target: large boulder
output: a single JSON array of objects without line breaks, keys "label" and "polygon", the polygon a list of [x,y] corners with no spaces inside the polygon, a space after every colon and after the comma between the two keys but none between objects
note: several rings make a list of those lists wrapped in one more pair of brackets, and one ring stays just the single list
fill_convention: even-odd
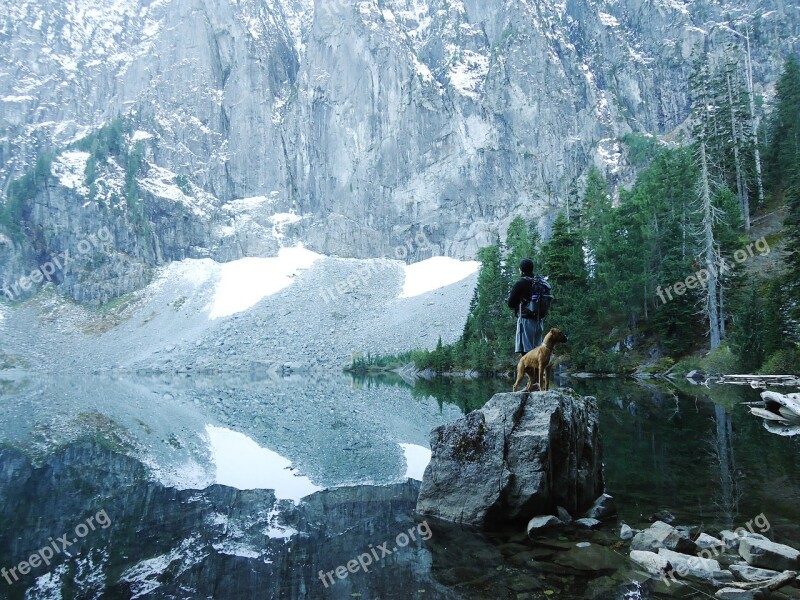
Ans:
[{"label": "large boulder", "polygon": [[597,404],[594,398],[582,397],[569,390],[554,390],[545,392],[496,394],[482,409],[474,411],[452,423],[440,426],[432,431],[430,443],[432,458],[424,474],[417,505],[417,512],[451,521],[482,526],[511,522],[525,523],[535,515],[555,514],[559,505],[572,514],[579,514],[588,509],[603,491],[602,456]]},{"label": "large boulder", "polygon": [[663,548],[686,554],[694,554],[697,550],[697,546],[688,536],[688,534],[661,521],[656,521],[651,527],[636,534],[631,543],[631,549],[639,551],[658,551],[658,549]]},{"label": "large boulder", "polygon": [[800,566],[800,551],[791,547],[773,542],[760,534],[747,534],[740,542],[739,553],[749,565],[760,568],[779,571],[786,570],[798,570]]}]

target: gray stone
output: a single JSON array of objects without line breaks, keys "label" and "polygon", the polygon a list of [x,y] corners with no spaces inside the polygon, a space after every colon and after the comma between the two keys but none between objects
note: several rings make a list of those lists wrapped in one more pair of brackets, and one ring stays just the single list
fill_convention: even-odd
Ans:
[{"label": "gray stone", "polygon": [[624,557],[603,546],[596,544],[581,547],[577,545],[566,552],[559,553],[553,561],[557,564],[581,571],[598,574],[611,574],[619,570],[625,563]]},{"label": "gray stone", "polygon": [[601,525],[601,521],[592,518],[584,517],[585,518],[578,519],[574,521],[575,525],[581,528],[590,529],[595,529]]},{"label": "gray stone", "polygon": [[527,535],[530,537],[535,537],[545,531],[560,527],[564,524],[557,517],[550,515],[545,516],[540,516],[532,518],[527,525]]},{"label": "gray stone", "polygon": [[698,556],[691,556],[663,548],[659,548],[658,554],[667,560],[671,565],[673,574],[678,577],[697,580],[712,584],[718,581],[732,581],[733,578],[729,572],[723,571],[719,563],[715,560],[702,558]]},{"label": "gray stone", "polygon": [[661,521],[656,521],[647,529],[640,532],[634,536],[631,545],[631,550],[654,551],[663,548],[687,554],[695,554],[697,550],[696,544],[675,528]]},{"label": "gray stone", "polygon": [[720,532],[720,538],[728,549],[738,549],[739,543],[743,536],[738,535],[736,532],[729,530],[724,530]]},{"label": "gray stone", "polygon": [[742,581],[751,582],[758,582],[767,580],[781,574],[781,572],[773,570],[757,568],[746,564],[734,564],[729,566],[729,570],[733,573],[736,578]]},{"label": "gray stone", "polygon": [[565,524],[569,524],[573,522],[573,518],[567,510],[560,506],[556,507],[556,513],[559,519]]},{"label": "gray stone", "polygon": [[754,600],[756,596],[753,591],[734,588],[722,588],[715,593],[715,597],[724,600]]},{"label": "gray stone", "polygon": [[725,542],[716,538],[705,533],[701,532],[695,539],[695,543],[699,549],[714,549],[719,550],[725,547]]},{"label": "gray stone", "polygon": [[621,540],[627,541],[633,539],[634,533],[631,527],[625,523],[622,523],[619,536]]},{"label": "gray stone", "polygon": [[800,565],[800,551],[786,545],[775,543],[762,536],[755,534],[750,534],[740,540],[739,553],[750,566],[781,571],[786,570],[797,570]]},{"label": "gray stone", "polygon": [[630,559],[645,570],[648,575],[656,577],[663,577],[670,569],[670,563],[666,558],[654,552],[637,550],[630,551]]},{"label": "gray stone", "polygon": [[586,512],[584,516],[590,518],[601,520],[614,516],[616,513],[616,506],[613,497],[605,493],[596,499],[593,505]]},{"label": "gray stone", "polygon": [[657,512],[650,516],[649,520],[652,522],[661,521],[668,524],[672,524],[677,519],[669,511],[663,510]]},{"label": "gray stone", "polygon": [[573,514],[585,511],[602,491],[602,452],[599,432],[597,404],[593,398],[583,398],[570,391],[559,390],[542,393],[497,393],[482,409],[474,411],[454,422],[433,429],[430,441],[432,457],[423,477],[417,507],[418,513],[453,521],[482,526],[491,523],[528,521],[531,515],[552,514],[560,505]]}]

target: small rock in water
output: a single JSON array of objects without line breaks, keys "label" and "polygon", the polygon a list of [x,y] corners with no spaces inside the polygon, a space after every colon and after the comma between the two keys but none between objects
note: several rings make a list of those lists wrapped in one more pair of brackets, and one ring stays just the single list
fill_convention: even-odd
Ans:
[{"label": "small rock in water", "polygon": [[585,513],[585,517],[600,520],[608,518],[616,514],[616,507],[613,497],[605,493],[598,497],[595,501],[591,508]]},{"label": "small rock in water", "polygon": [[564,508],[558,505],[557,510],[557,515],[560,520],[564,523],[568,524],[572,523],[573,519],[569,512]]},{"label": "small rock in water", "polygon": [[734,588],[724,588],[716,591],[715,597],[724,600],[754,600],[755,598],[753,591]]},{"label": "small rock in water", "polygon": [[620,539],[626,541],[632,539],[634,535],[633,531],[631,527],[625,523],[622,523],[620,530]]},{"label": "small rock in water", "polygon": [[545,531],[553,529],[564,524],[557,518],[551,515],[547,515],[545,516],[538,516],[533,518],[528,522],[527,529],[527,533],[529,537],[534,537]]},{"label": "small rock in water", "polygon": [[600,526],[601,522],[596,519],[586,517],[579,519],[575,520],[575,524],[580,527],[588,529],[594,529]]},{"label": "small rock in water", "polygon": [[669,512],[665,510],[654,513],[654,514],[649,517],[648,521],[654,522],[661,521],[668,524],[672,524],[677,518]]}]

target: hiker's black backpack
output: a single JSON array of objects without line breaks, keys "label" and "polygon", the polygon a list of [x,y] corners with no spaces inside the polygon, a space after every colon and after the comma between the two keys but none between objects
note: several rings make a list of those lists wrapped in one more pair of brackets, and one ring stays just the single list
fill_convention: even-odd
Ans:
[{"label": "hiker's black backpack", "polygon": [[524,277],[524,279],[531,281],[531,293],[530,297],[522,300],[521,315],[526,318],[533,318],[542,319],[546,317],[553,299],[551,292],[551,287],[544,278],[537,275],[533,277]]}]

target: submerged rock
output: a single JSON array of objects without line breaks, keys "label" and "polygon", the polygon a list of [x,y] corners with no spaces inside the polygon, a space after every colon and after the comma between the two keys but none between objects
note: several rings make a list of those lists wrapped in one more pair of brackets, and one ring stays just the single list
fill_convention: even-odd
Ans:
[{"label": "submerged rock", "polygon": [[595,544],[584,546],[577,545],[566,552],[560,553],[555,557],[554,562],[560,565],[575,569],[579,571],[597,574],[611,574],[619,570],[625,563],[624,555],[620,555],[605,547]]},{"label": "submerged rock", "polygon": [[570,391],[556,390],[542,393],[497,393],[482,409],[474,411],[456,421],[433,429],[430,442],[432,457],[424,475],[417,506],[417,512],[451,521],[483,526],[508,522],[527,522],[533,515],[552,514],[560,505],[573,514],[579,514],[588,509],[603,491],[602,456],[597,404],[593,398],[584,398]]}]

